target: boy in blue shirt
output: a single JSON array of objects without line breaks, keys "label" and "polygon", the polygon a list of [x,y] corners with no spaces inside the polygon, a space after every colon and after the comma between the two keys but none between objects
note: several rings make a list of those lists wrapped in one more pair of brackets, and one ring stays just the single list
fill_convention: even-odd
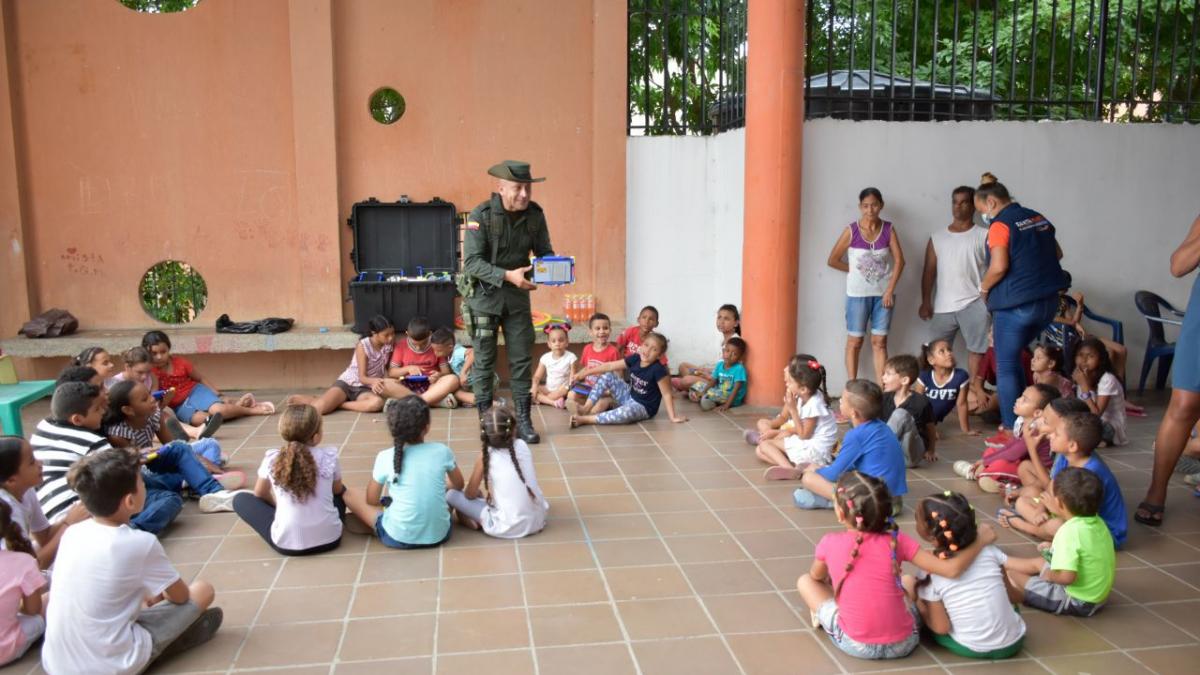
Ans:
[{"label": "boy in blue shirt", "polygon": [[709,376],[699,372],[696,376],[710,384],[702,395],[695,395],[694,389],[691,395],[700,405],[701,409],[706,411],[715,410],[726,411],[731,407],[742,405],[746,395],[748,375],[743,362],[747,345],[740,337],[730,337],[722,348],[722,361],[718,362]]},{"label": "boy in blue shirt", "polygon": [[[1103,497],[1099,509],[1099,516],[1108,527],[1116,548],[1120,549],[1126,540],[1128,528],[1126,507],[1116,478],[1100,457],[1092,454],[1101,441],[1103,428],[1100,418],[1091,412],[1074,412],[1059,416],[1059,421],[1049,434],[1051,449],[1056,455],[1050,474],[1052,480],[1068,466],[1086,469],[1097,475],[1103,487]],[[1014,512],[1001,509],[999,521],[1002,525],[1050,542],[1064,522],[1062,518],[1047,509],[1048,491],[1038,496],[1024,495],[1017,500]]]},{"label": "boy in blue shirt", "polygon": [[832,464],[821,468],[808,467],[801,478],[803,487],[794,491],[794,503],[800,509],[833,509],[832,499],[836,483],[843,473],[855,471],[878,478],[886,483],[892,496],[893,514],[898,514],[903,506],[901,496],[907,492],[905,457],[896,436],[884,422],[878,419],[882,406],[883,393],[879,386],[867,380],[855,379],[847,383],[839,402],[840,412],[850,419],[853,428],[845,434],[840,451]]}]

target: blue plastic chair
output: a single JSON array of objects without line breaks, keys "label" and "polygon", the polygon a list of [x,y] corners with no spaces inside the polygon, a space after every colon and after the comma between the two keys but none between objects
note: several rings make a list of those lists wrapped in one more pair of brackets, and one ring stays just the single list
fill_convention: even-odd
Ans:
[{"label": "blue plastic chair", "polygon": [[[1060,371],[1069,377],[1074,369],[1074,352],[1080,340],[1080,336],[1076,330],[1057,323],[1052,325],[1043,334],[1041,341],[1059,345],[1063,352],[1063,362],[1060,366]],[[1113,342],[1124,345],[1124,333],[1122,321],[1101,315],[1093,311],[1085,302],[1083,313],[1083,317],[1098,323],[1104,324],[1111,328]],[[1077,303],[1071,296],[1063,296],[1064,310],[1073,311]]]},{"label": "blue plastic chair", "polygon": [[[1175,343],[1166,341],[1163,324],[1179,325],[1184,314],[1163,298],[1153,292],[1141,290],[1135,293],[1135,304],[1140,314],[1147,319],[1149,333],[1139,381],[1139,393],[1144,391],[1144,386],[1153,362],[1159,360],[1156,382],[1156,389],[1165,388],[1166,381],[1175,352]],[[1178,318],[1176,319],[1164,317],[1162,309]]]}]

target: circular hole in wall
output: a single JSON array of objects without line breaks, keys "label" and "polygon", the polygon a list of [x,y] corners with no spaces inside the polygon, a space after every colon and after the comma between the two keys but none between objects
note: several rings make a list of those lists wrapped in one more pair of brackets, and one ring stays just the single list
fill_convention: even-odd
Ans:
[{"label": "circular hole in wall", "polygon": [[406,109],[405,99],[399,92],[389,87],[381,87],[372,94],[369,100],[369,111],[374,120],[385,125],[394,123],[402,117]]},{"label": "circular hole in wall", "polygon": [[118,0],[121,4],[130,9],[138,12],[156,14],[182,12],[192,8],[198,4],[201,0]]},{"label": "circular hole in wall", "polygon": [[190,265],[182,261],[166,260],[153,265],[143,276],[139,285],[139,295],[143,309],[152,317],[159,322],[170,324],[183,324],[191,322],[202,312],[207,303],[207,285],[202,276]]}]

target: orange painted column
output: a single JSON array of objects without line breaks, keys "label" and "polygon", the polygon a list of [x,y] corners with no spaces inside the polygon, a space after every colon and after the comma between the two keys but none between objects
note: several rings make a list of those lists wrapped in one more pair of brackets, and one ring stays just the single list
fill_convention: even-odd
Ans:
[{"label": "orange painted column", "polygon": [[776,405],[784,394],[781,370],[796,350],[797,328],[797,297],[802,157],[805,12],[805,0],[774,0],[749,3],[746,109],[744,226],[742,289],[742,327],[749,344],[747,364],[751,383],[747,402],[756,405]]}]

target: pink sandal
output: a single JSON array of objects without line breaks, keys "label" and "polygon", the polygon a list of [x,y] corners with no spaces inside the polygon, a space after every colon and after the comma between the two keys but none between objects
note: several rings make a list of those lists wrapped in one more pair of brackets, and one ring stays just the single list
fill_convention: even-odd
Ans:
[{"label": "pink sandal", "polygon": [[557,399],[554,403],[554,407],[561,409],[565,409],[566,405],[566,399]]}]

